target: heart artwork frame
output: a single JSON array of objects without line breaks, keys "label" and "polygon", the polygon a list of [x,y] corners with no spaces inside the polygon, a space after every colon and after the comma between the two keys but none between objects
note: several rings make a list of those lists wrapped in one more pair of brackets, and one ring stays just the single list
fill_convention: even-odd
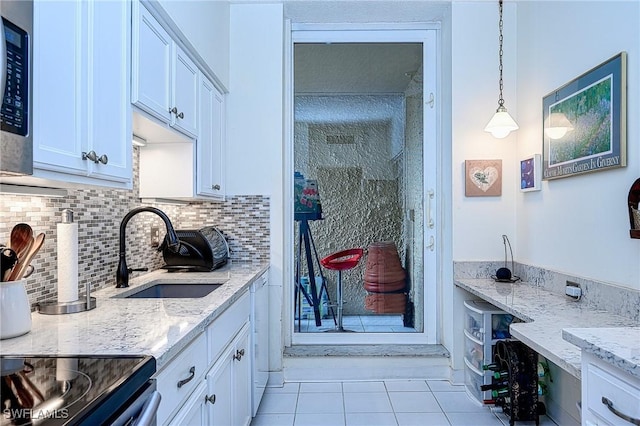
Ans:
[{"label": "heart artwork frame", "polygon": [[502,159],[496,159],[494,160],[465,160],[465,196],[470,197],[502,196]]}]

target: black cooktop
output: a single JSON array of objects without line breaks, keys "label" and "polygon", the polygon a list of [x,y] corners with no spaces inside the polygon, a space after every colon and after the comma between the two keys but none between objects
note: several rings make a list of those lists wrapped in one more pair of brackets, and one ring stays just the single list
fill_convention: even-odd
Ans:
[{"label": "black cooktop", "polygon": [[142,389],[155,371],[155,359],[147,356],[42,356],[33,357],[0,356],[1,378],[0,400],[2,405],[1,410],[0,425],[99,425],[106,421]]}]

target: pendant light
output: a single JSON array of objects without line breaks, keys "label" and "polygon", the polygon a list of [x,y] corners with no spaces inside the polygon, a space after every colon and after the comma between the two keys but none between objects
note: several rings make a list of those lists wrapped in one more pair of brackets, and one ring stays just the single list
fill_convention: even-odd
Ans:
[{"label": "pendant light", "polygon": [[517,130],[519,127],[514,120],[509,114],[504,106],[503,91],[503,6],[503,0],[499,0],[499,88],[500,92],[497,111],[487,125],[484,130],[490,133],[497,138],[504,138],[512,131]]}]

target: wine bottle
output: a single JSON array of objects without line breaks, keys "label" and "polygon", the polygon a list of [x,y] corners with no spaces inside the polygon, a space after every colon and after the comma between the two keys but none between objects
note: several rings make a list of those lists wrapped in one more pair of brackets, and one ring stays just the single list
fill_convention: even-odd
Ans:
[{"label": "wine bottle", "polygon": [[499,365],[495,363],[490,363],[492,364],[487,364],[482,366],[482,369],[485,371],[489,370],[494,371],[500,371],[502,370]]},{"label": "wine bottle", "polygon": [[509,372],[505,370],[501,370],[503,371],[495,371],[493,374],[493,378],[497,379],[501,379],[505,380],[508,379],[509,375]]},{"label": "wine bottle", "polygon": [[548,389],[546,384],[544,383],[538,383],[538,395],[540,396],[545,395],[548,393]]},{"label": "wine bottle", "polygon": [[480,388],[481,391],[497,390],[505,388],[508,386],[508,382],[496,382],[496,383],[481,385]]},{"label": "wine bottle", "polygon": [[493,398],[501,397],[505,397],[509,395],[509,390],[507,387],[503,387],[503,388],[495,390],[491,390],[493,391],[491,393]]},{"label": "wine bottle", "polygon": [[542,361],[537,363],[537,373],[540,378],[544,377],[549,375],[549,368],[547,363]]},{"label": "wine bottle", "polygon": [[504,397],[499,397],[495,398],[494,403],[495,406],[502,407],[508,406],[511,403],[509,395]]}]

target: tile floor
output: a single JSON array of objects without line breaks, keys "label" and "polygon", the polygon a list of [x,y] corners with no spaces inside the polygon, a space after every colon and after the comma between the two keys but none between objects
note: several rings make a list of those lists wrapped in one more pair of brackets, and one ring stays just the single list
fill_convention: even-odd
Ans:
[{"label": "tile floor", "polygon": [[[468,397],[463,386],[453,386],[448,381],[434,380],[404,380],[400,381],[354,382],[288,383],[280,388],[267,388],[256,416],[250,426],[406,426],[410,425],[423,426],[473,426],[490,425],[501,426],[510,424],[505,414],[494,414],[489,409],[478,404]],[[556,425],[552,421],[542,416],[539,424],[547,426]],[[536,424],[533,422],[517,422],[518,426]]]},{"label": "tile floor", "polygon": [[[375,315],[352,315],[343,317],[343,328],[357,332],[415,332],[414,328],[404,327],[402,315]],[[333,318],[322,318],[322,326],[316,326],[313,317],[309,319],[304,319],[300,320],[300,332],[321,332],[335,328]],[[298,331],[298,319],[295,322],[296,331]]]}]

